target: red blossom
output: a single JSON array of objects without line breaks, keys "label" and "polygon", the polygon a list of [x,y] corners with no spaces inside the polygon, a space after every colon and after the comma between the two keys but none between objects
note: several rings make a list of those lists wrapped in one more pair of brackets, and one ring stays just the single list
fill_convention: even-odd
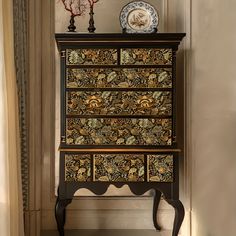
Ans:
[{"label": "red blossom", "polygon": [[[84,14],[86,10],[87,7],[86,0],[61,0],[64,5],[65,9],[71,13],[71,15],[75,17],[76,16],[80,16]],[[94,0],[97,1],[99,0]]]}]

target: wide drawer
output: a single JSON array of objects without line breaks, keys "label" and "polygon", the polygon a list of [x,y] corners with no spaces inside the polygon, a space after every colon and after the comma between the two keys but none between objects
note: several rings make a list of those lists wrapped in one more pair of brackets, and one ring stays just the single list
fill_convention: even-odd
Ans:
[{"label": "wide drawer", "polygon": [[94,181],[118,182],[136,182],[145,181],[145,176],[144,157],[145,156],[136,154],[130,155],[116,155],[109,154],[107,155],[94,155]]},{"label": "wide drawer", "polygon": [[162,145],[172,145],[172,119],[147,119],[125,118],[87,118],[89,119],[81,118],[66,118],[66,145],[105,145],[109,146],[112,145],[155,145],[155,146]]},{"label": "wide drawer", "polygon": [[71,92],[67,92],[67,98],[66,109],[68,115],[140,115],[144,116],[151,115],[166,115],[170,116],[172,113],[172,99],[171,92],[163,91],[144,92],[128,91],[101,91],[97,92],[77,91],[73,91]]},{"label": "wide drawer", "polygon": [[170,68],[116,68],[67,68],[66,79],[66,84],[67,88],[172,88],[172,69]]},{"label": "wide drawer", "polygon": [[121,49],[121,65],[171,65],[172,63],[172,49],[151,48],[127,48],[125,49]]},{"label": "wide drawer", "polygon": [[85,154],[65,154],[65,181],[68,182],[136,182],[151,182],[168,183],[174,181],[174,156],[171,154],[163,155],[165,154],[144,155],[142,154],[95,154],[91,155]]},{"label": "wide drawer", "polygon": [[116,65],[118,61],[117,50],[115,49],[107,49],[104,48],[100,49],[67,49],[66,52],[66,64],[69,65]]}]

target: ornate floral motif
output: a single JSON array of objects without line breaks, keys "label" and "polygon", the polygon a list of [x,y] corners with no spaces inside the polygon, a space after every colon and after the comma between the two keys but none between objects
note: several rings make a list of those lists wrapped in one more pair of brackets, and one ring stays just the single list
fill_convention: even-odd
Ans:
[{"label": "ornate floral motif", "polygon": [[91,181],[91,160],[90,155],[65,155],[65,181],[73,181],[82,182]]},{"label": "ornate floral motif", "polygon": [[115,49],[68,49],[66,50],[67,54],[67,65],[113,65],[117,64],[117,50]]},{"label": "ornate floral motif", "polygon": [[173,182],[173,155],[148,155],[149,168],[148,172],[149,174],[148,178],[150,182]]},{"label": "ornate floral motif", "polygon": [[146,92],[133,92],[135,91],[121,92],[108,91],[98,92],[93,92],[78,91],[74,92],[67,92],[67,114],[88,115],[144,115],[171,115],[172,109],[172,105],[171,92],[162,91]]},{"label": "ornate floral motif", "polygon": [[80,118],[67,118],[66,141],[67,145],[171,145],[172,141],[171,137],[172,129],[172,123],[171,119],[145,119],[123,118],[103,118],[99,119],[93,118],[88,119]]},{"label": "ornate floral motif", "polygon": [[144,167],[144,156],[135,154],[129,155],[116,155],[111,154],[107,155],[94,155],[95,161],[94,159],[95,167],[94,165],[95,175],[95,181],[103,181],[120,182],[124,182],[128,181],[131,182],[135,182],[144,181],[144,176],[145,172]]},{"label": "ornate floral motif", "polygon": [[148,48],[130,48],[128,49],[121,49],[121,64],[124,65],[171,65],[172,63],[172,49],[168,49]]},{"label": "ornate floral motif", "polygon": [[166,69],[158,68],[123,68],[125,69],[95,68],[82,69],[69,68],[67,71],[67,88],[172,88],[172,72],[171,68]]}]

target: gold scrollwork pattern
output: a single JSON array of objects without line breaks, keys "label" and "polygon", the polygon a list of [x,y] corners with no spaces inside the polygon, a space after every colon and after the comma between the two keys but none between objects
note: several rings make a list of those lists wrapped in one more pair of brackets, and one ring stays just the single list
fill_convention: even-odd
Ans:
[{"label": "gold scrollwork pattern", "polygon": [[90,181],[92,180],[91,175],[91,166],[92,164],[90,155],[67,155],[66,153],[65,158],[65,181],[85,182]]},{"label": "gold scrollwork pattern", "polygon": [[118,68],[120,69],[112,68],[78,68],[67,68],[67,88],[172,88],[172,68]]},{"label": "gold scrollwork pattern", "polygon": [[67,118],[66,133],[66,143],[69,145],[172,145],[172,119],[146,119],[124,118],[91,118],[87,119],[83,118]]},{"label": "gold scrollwork pattern", "polygon": [[149,48],[148,48],[130,48],[126,49],[121,49],[121,64],[124,65],[171,65],[172,63],[172,49]]},{"label": "gold scrollwork pattern", "polygon": [[145,172],[144,163],[144,156],[135,154],[129,155],[116,155],[110,154],[108,155],[94,155],[94,169],[95,175],[94,180],[97,181],[121,182],[137,182],[144,181]]},{"label": "gold scrollwork pattern", "polygon": [[67,49],[66,52],[67,52],[66,61],[67,61],[67,65],[113,65],[117,64],[117,50],[115,49]]},{"label": "gold scrollwork pattern", "polygon": [[148,155],[148,180],[151,182],[173,182],[173,155]]},{"label": "gold scrollwork pattern", "polygon": [[171,115],[172,111],[172,105],[171,92],[156,91],[152,92],[136,92],[132,91],[124,92],[109,91],[97,92],[75,91],[67,93],[67,114],[74,115],[143,115],[141,116],[150,115]]}]

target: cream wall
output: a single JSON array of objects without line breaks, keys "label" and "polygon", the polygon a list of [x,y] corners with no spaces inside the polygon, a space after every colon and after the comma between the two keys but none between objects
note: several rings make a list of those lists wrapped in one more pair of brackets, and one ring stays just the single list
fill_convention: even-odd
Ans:
[{"label": "cream wall", "polygon": [[[120,25],[119,20],[119,15],[121,10],[123,6],[130,2],[130,0],[101,0],[94,5],[94,13],[95,11],[94,17],[95,21],[96,33],[113,32],[122,32]],[[70,14],[67,10],[66,12],[61,0],[55,0],[55,32],[66,32],[69,24]],[[88,29],[89,16],[87,11],[84,16],[77,17],[75,18],[77,30],[77,32],[84,32],[88,33],[87,27]],[[154,6],[158,12],[160,16],[161,22],[160,20],[159,30],[162,31],[164,27],[164,20],[163,16],[164,14],[163,10],[164,5],[164,1],[160,0],[148,0],[148,2]]]},{"label": "cream wall", "polygon": [[224,1],[218,0],[192,0],[192,65],[191,88],[191,98],[192,102],[191,111],[192,143],[192,190],[193,232],[192,236],[236,236],[236,203],[235,199],[236,191],[235,183],[236,177],[236,61],[235,57],[236,53],[236,30],[235,26],[236,18],[236,0],[230,0]]}]

